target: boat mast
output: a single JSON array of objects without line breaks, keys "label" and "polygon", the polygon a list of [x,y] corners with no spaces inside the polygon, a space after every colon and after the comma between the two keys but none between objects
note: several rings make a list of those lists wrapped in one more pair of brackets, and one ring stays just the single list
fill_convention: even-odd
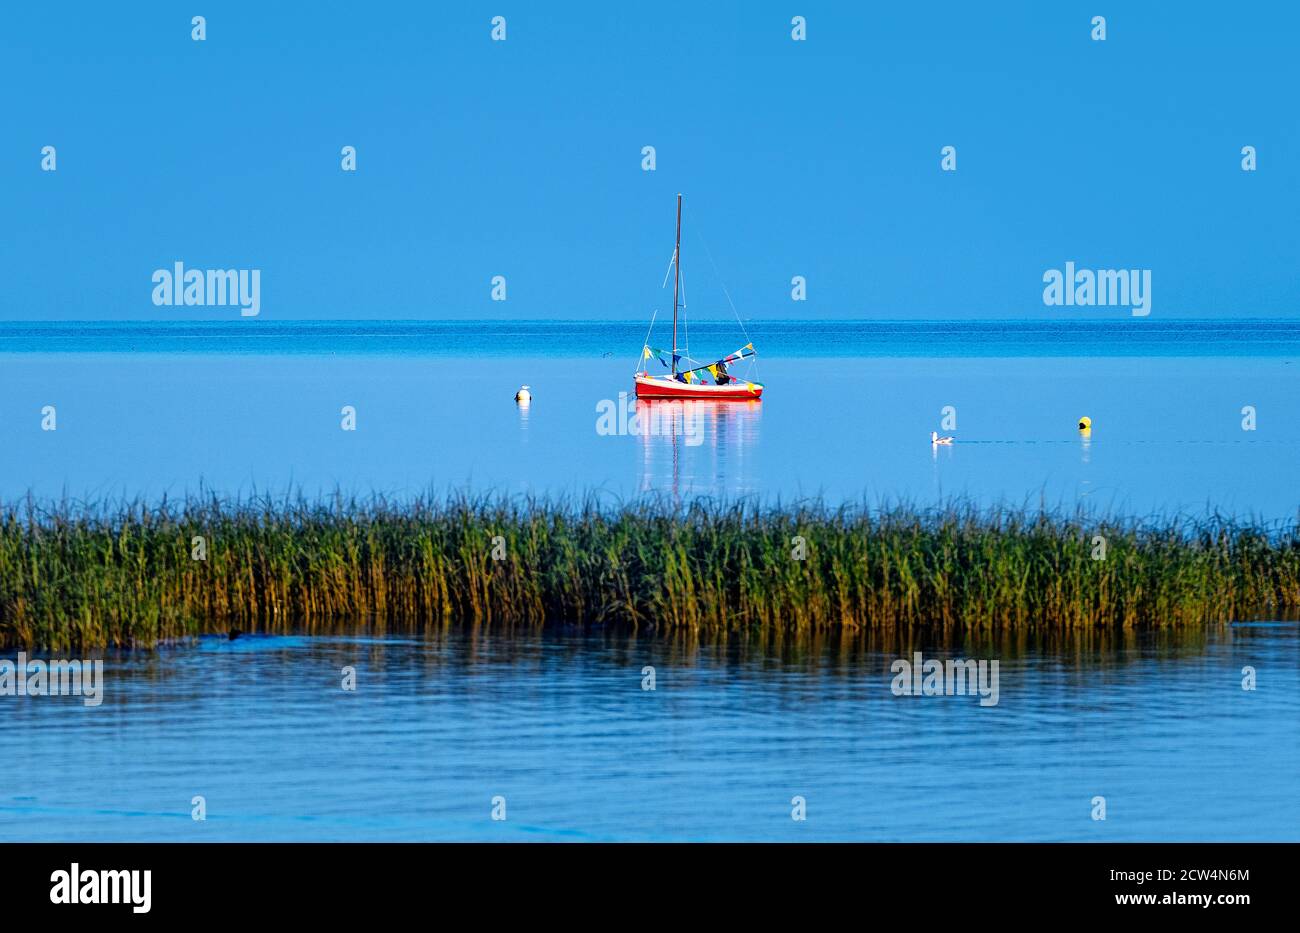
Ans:
[{"label": "boat mast", "polygon": [[674,256],[675,282],[674,287],[673,324],[672,357],[672,374],[675,378],[676,373],[677,353],[676,353],[678,298],[680,283],[680,242],[681,220],[681,193],[677,197],[677,213],[676,242]]}]

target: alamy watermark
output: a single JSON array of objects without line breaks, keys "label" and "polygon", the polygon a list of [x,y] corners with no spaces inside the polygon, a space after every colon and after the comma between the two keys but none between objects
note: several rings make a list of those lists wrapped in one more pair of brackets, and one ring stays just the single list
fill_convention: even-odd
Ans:
[{"label": "alamy watermark", "polygon": [[979,694],[981,707],[996,706],[999,701],[999,660],[950,659],[945,662],[935,659],[923,659],[922,652],[914,652],[910,661],[906,658],[895,660],[889,670],[896,675],[891,682],[891,692],[896,696],[962,696]]},{"label": "alamy watermark", "polygon": [[1152,293],[1152,273],[1150,269],[1091,270],[1087,269],[1076,270],[1074,261],[1065,262],[1065,270],[1049,269],[1043,273],[1042,280],[1046,285],[1043,294],[1043,303],[1048,306],[1110,306],[1129,307],[1133,316],[1146,316],[1150,314]]},{"label": "alamy watermark", "polygon": [[151,908],[151,870],[106,870],[84,869],[76,862],[72,862],[68,870],[57,870],[51,874],[50,902],[54,904],[130,904],[133,912],[139,914],[148,913]]},{"label": "alamy watermark", "polygon": [[231,269],[185,269],[182,261],[176,261],[172,269],[155,269],[151,279],[155,286],[151,295],[154,306],[238,306],[243,317],[257,316],[260,312],[260,285],[261,269]]},{"label": "alamy watermark", "polygon": [[52,660],[28,659],[26,652],[20,652],[16,661],[0,658],[0,696],[81,696],[86,707],[98,707],[103,701],[103,660]]},{"label": "alamy watermark", "polygon": [[691,400],[668,400],[649,403],[640,403],[626,392],[620,392],[617,400],[603,399],[597,403],[595,409],[598,415],[595,426],[597,434],[604,436],[638,435],[645,436],[684,436],[686,446],[700,446],[705,440],[704,419],[704,406]]}]

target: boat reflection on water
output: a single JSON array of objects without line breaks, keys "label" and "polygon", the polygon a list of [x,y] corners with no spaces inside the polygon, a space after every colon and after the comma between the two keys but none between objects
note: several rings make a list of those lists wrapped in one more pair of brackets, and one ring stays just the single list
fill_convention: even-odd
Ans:
[{"label": "boat reflection on water", "polygon": [[639,486],[641,492],[670,493],[675,501],[684,496],[715,494],[718,489],[727,489],[730,495],[745,495],[758,490],[758,443],[763,403],[759,401],[737,401],[637,399],[635,403],[637,434],[641,448],[641,472]]}]

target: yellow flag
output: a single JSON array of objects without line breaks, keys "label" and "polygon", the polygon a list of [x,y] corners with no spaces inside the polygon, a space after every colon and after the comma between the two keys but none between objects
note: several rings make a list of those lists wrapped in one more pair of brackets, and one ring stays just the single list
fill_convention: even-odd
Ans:
[{"label": "yellow flag", "polygon": [[652,358],[653,354],[648,346],[643,348],[643,358],[647,359]]},{"label": "yellow flag", "polygon": [[708,368],[709,372],[711,373],[715,380],[718,378],[718,371],[716,365],[710,365]]}]

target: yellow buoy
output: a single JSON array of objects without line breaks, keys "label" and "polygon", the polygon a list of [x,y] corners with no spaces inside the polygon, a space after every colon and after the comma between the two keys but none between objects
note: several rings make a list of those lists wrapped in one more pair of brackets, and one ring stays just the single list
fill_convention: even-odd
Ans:
[{"label": "yellow buoy", "polygon": [[1084,416],[1078,420],[1078,430],[1086,433],[1091,431],[1092,423],[1090,417]]}]

